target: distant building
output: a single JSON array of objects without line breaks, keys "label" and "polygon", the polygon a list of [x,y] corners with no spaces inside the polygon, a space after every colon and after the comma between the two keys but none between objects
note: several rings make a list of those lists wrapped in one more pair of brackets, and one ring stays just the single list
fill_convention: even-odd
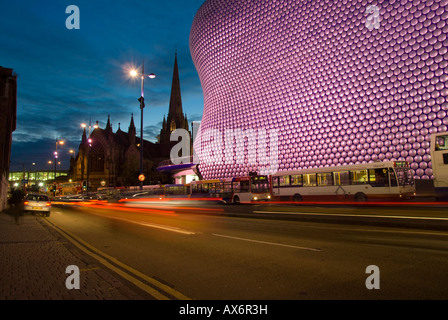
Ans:
[{"label": "distant building", "polygon": [[[122,131],[120,125],[117,131],[113,132],[109,116],[105,129],[95,128],[88,138],[85,128],[84,130],[78,152],[71,164],[71,176],[74,181],[89,181],[92,189],[96,189],[103,186],[135,186],[139,184],[140,154],[141,140],[137,136],[133,116],[131,116],[130,124],[127,132]],[[156,171],[157,164],[167,158],[161,151],[160,144],[143,140],[143,171],[146,177],[145,184],[162,182],[161,183],[170,182],[165,175],[161,174]]]},{"label": "distant building", "polygon": [[17,100],[17,76],[14,74],[12,69],[0,67],[0,172],[1,176],[0,187],[0,211],[2,211],[6,208],[7,202],[8,181],[10,161],[12,137],[12,133],[16,128]]},{"label": "distant building", "polygon": [[[118,187],[123,186],[136,186],[140,184],[138,178],[140,171],[140,153],[141,141],[137,132],[132,114],[127,133],[122,131],[120,125],[117,131],[113,132],[109,116],[105,129],[95,128],[90,135],[91,143],[85,128],[76,158],[72,158],[70,172],[73,181],[89,181],[92,189],[104,186]],[[177,53],[175,57],[170,103],[168,117],[164,120],[157,143],[143,140],[143,172],[146,178],[144,184],[172,183],[174,181],[169,172],[161,172],[156,169],[162,161],[169,159],[171,147],[177,142],[170,142],[171,132],[177,128],[188,130],[188,123],[187,116],[183,113],[177,59]]]},{"label": "distant building", "polygon": [[167,118],[164,117],[161,131],[160,132],[159,141],[161,145],[163,152],[169,156],[171,147],[178,142],[171,142],[170,140],[171,132],[177,129],[185,129],[190,133],[188,124],[187,115],[183,113],[181,94],[179,75],[177,57],[176,53],[175,58],[172,82],[169,110]]}]

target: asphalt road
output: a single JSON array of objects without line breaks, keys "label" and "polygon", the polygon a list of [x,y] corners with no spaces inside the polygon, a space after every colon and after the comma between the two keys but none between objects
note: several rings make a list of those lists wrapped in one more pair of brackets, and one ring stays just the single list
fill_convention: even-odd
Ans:
[{"label": "asphalt road", "polygon": [[[77,207],[65,206],[55,206],[49,219],[52,223],[87,243],[96,250],[116,259],[132,270],[140,272],[188,298],[202,300],[241,300],[366,299],[448,299],[448,231],[391,226],[368,223],[364,226],[360,219],[354,223],[329,223],[324,215],[301,221],[273,219],[262,213],[279,210],[277,206],[266,208],[243,206],[196,205],[192,208],[180,203],[173,202],[164,206],[154,205],[150,208],[133,208],[111,205]],[[413,210],[400,208],[384,209],[347,208],[341,211],[350,214],[387,214],[405,215]],[[366,280],[370,275],[365,269],[372,265],[379,267],[377,282],[379,289],[366,289]],[[335,214],[335,207],[323,208],[308,207],[300,210],[307,213]],[[440,218],[446,210],[441,209],[434,216]],[[292,212],[282,208],[286,216]],[[252,216],[254,210],[261,213]]]}]

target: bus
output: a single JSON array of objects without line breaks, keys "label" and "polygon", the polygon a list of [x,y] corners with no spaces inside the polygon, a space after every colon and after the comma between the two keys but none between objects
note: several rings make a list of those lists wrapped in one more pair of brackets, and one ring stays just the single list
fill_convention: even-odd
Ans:
[{"label": "bus", "polygon": [[217,179],[212,180],[204,180],[194,181],[190,182],[190,199],[194,200],[197,199],[207,199],[228,202],[232,194],[231,189],[231,184],[223,180]]},{"label": "bus", "polygon": [[168,184],[164,185],[164,198],[188,198],[190,193],[190,184]]},{"label": "bus", "polygon": [[435,195],[437,200],[448,200],[448,132],[440,132],[431,135],[431,145],[430,150],[432,169],[433,171]]},{"label": "bus", "polygon": [[249,175],[251,176],[232,178],[231,180],[227,180],[227,183],[231,181],[231,195],[229,201],[236,204],[243,203],[249,203],[261,201],[269,201],[271,197],[269,185],[269,180],[268,176],[264,175]]},{"label": "bus", "polygon": [[292,201],[298,203],[305,201],[354,201],[359,202],[389,200],[410,199],[414,197],[416,191],[412,173],[410,169],[409,164],[405,161],[389,161],[385,162],[378,162],[363,164],[307,169],[295,171],[281,171],[271,176],[271,192],[273,201]]}]

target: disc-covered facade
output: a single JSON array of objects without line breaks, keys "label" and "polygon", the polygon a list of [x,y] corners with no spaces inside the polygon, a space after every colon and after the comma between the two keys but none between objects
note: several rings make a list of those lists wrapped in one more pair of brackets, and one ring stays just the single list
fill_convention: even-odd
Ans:
[{"label": "disc-covered facade", "polygon": [[[313,1],[263,0],[207,0],[197,12],[190,34],[190,50],[201,81],[204,97],[204,107],[199,139],[194,142],[201,161],[199,169],[205,179],[241,176],[260,169],[259,154],[250,161],[250,147],[264,148],[263,154],[277,156],[278,170],[297,169],[392,160],[405,160],[409,162],[417,178],[426,179],[433,178],[429,148],[431,133],[448,130],[448,0],[377,1],[372,8],[370,1],[346,0]],[[235,143],[234,152],[225,154],[226,146],[238,139],[238,135],[244,136],[244,144]],[[225,136],[229,129],[234,135]]]}]

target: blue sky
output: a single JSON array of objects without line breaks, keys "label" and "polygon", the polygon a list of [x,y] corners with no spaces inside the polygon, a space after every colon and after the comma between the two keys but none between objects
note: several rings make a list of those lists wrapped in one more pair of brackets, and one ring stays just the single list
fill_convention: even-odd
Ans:
[{"label": "blue sky", "polygon": [[[82,135],[81,122],[99,121],[100,127],[104,128],[109,114],[114,132],[120,122],[122,131],[128,131],[131,113],[134,113],[137,129],[140,133],[140,112],[138,98],[140,94],[140,81],[129,78],[126,71],[131,65],[140,66],[144,60],[146,73],[156,73],[156,79],[145,79],[144,138],[153,141],[160,130],[162,121],[168,110],[175,51],[177,50],[183,104],[183,108],[190,121],[202,119],[203,98],[199,78],[191,58],[189,48],[189,34],[194,15],[205,0],[173,0],[169,1],[139,0],[122,1],[86,0],[38,0],[18,0],[14,1],[0,0],[0,66],[12,68],[18,75],[17,128],[13,135],[11,170],[21,170],[23,165],[29,170],[34,161],[38,169],[49,169],[48,160],[52,160],[56,138],[63,138],[67,143],[60,149],[62,168],[69,168],[69,149],[77,149]],[[80,11],[80,29],[66,29],[66,19],[70,16],[65,12],[68,5],[77,5]]]}]

